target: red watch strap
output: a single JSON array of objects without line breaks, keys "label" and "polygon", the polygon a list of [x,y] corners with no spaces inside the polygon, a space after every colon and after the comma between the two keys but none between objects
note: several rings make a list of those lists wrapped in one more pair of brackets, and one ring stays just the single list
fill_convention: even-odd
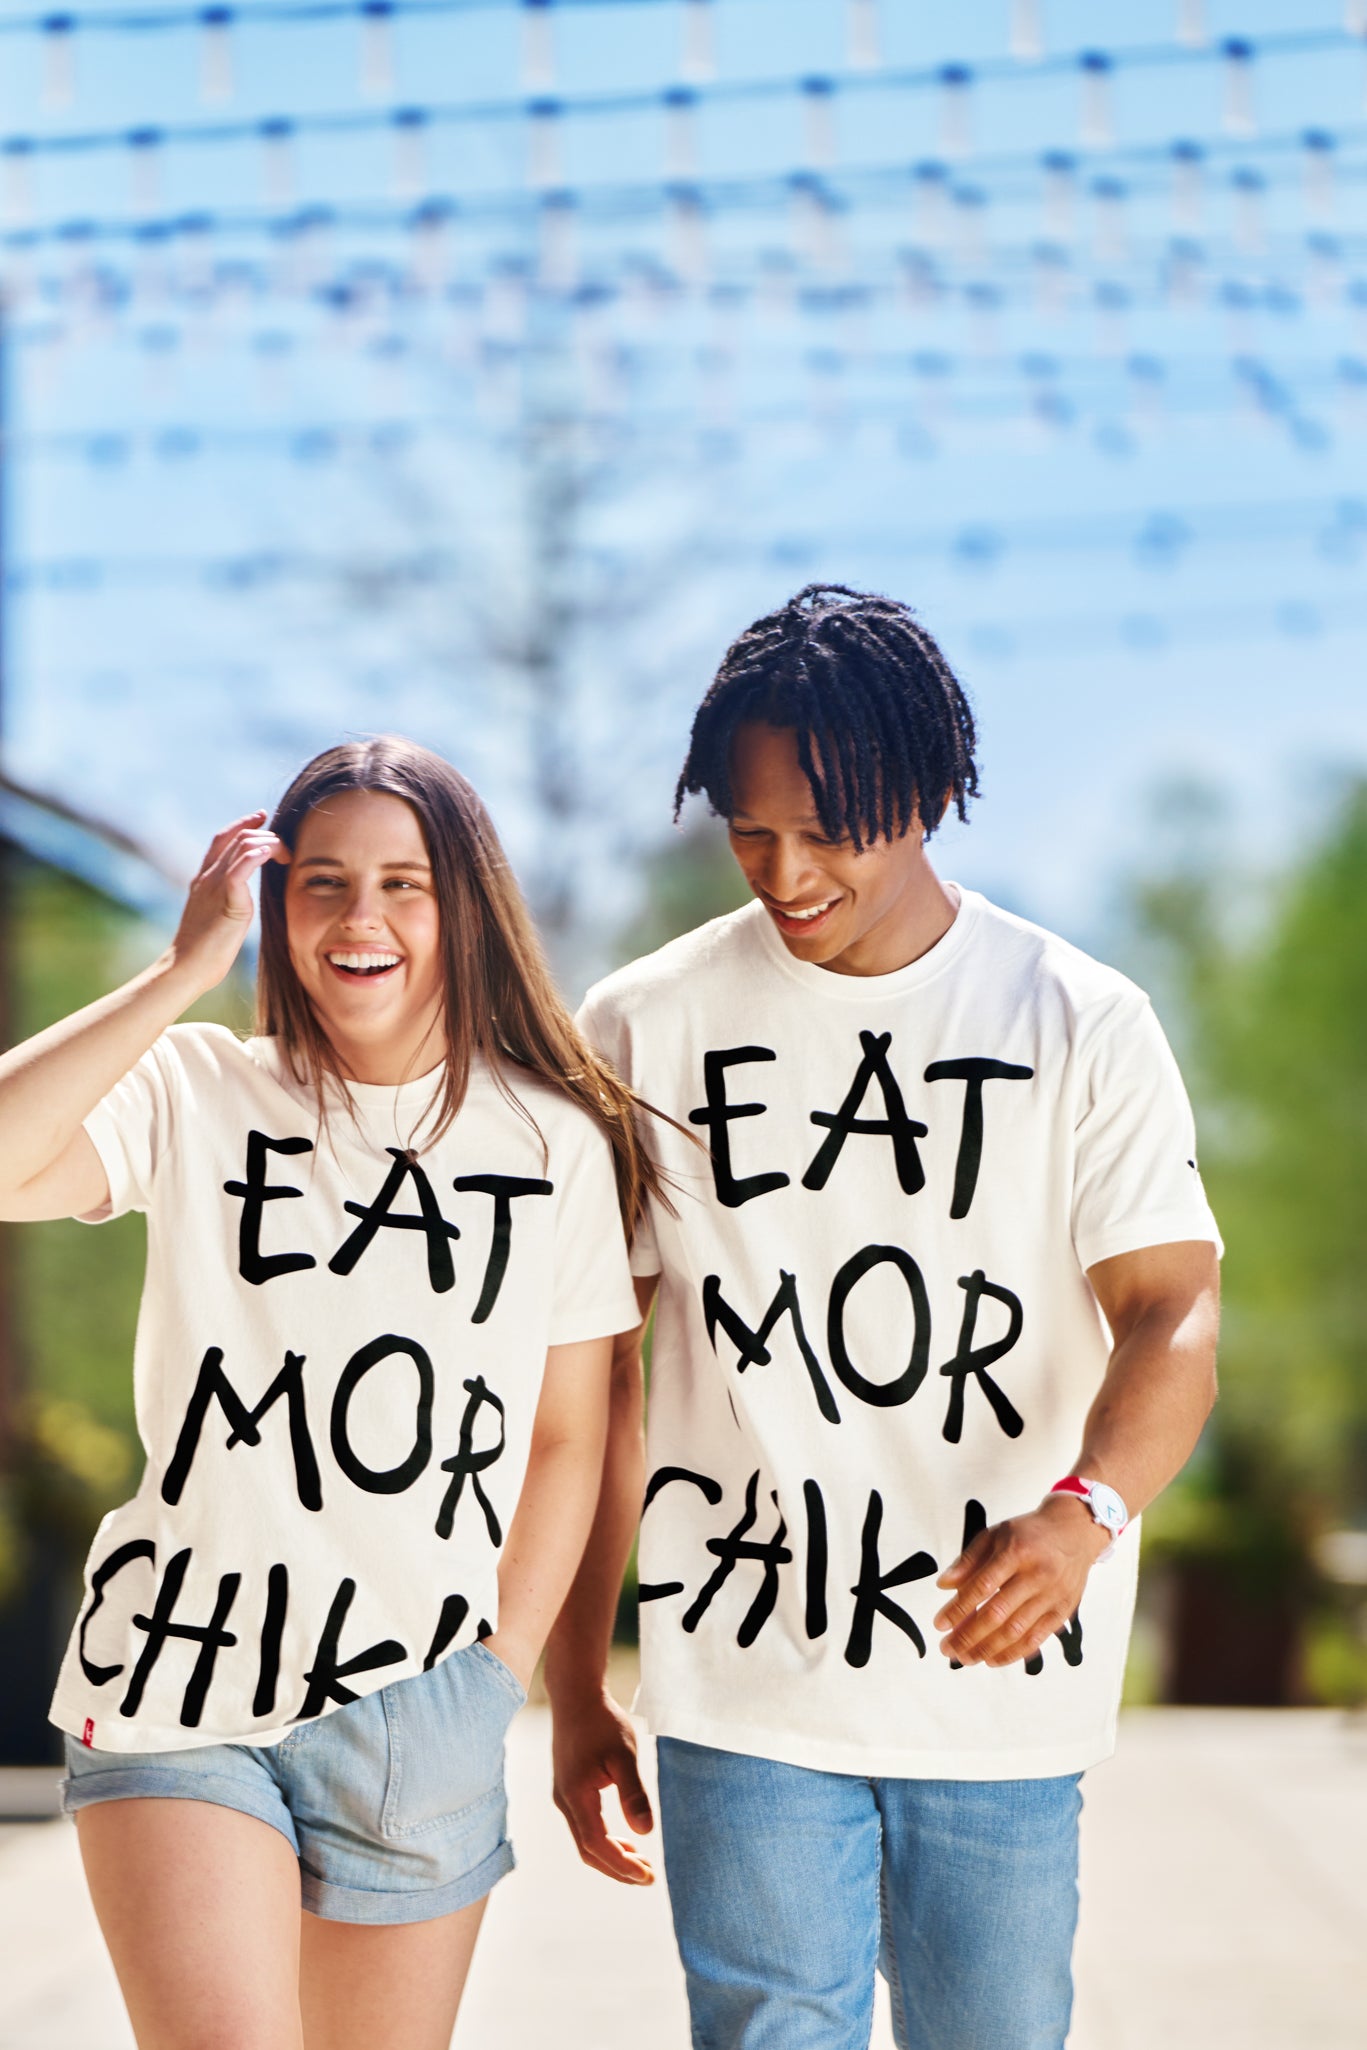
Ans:
[{"label": "red watch strap", "polygon": [[1074,1475],[1062,1479],[1054,1484],[1050,1492],[1064,1492],[1086,1499],[1090,1494],[1090,1486],[1079,1477]]}]

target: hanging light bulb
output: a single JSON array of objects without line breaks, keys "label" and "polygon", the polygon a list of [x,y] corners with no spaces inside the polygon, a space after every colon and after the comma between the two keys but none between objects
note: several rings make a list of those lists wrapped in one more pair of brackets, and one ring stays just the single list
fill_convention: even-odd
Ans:
[{"label": "hanging light bulb", "polygon": [[1257,132],[1252,80],[1254,49],[1252,43],[1242,38],[1228,38],[1222,45],[1225,75],[1225,94],[1223,124],[1227,132],[1240,137],[1249,137]]},{"label": "hanging light bulb", "polygon": [[543,288],[551,292],[568,294],[573,291],[578,281],[576,217],[574,195],[566,190],[543,194],[539,209],[539,246],[538,279]]},{"label": "hanging light bulb", "polygon": [[1093,181],[1091,189],[1095,207],[1095,255],[1099,262],[1123,262],[1126,252],[1125,205],[1128,189],[1124,181],[1114,177],[1099,177]]},{"label": "hanging light bulb", "polygon": [[709,268],[705,215],[702,197],[695,187],[675,184],[668,189],[667,198],[669,233],[671,249],[671,268],[686,285],[700,289],[706,284]]},{"label": "hanging light bulb", "polygon": [[1167,301],[1175,308],[1192,309],[1201,302],[1205,268],[1205,255],[1201,245],[1191,239],[1179,237],[1170,242],[1163,270],[1163,280]]},{"label": "hanging light bulb", "polygon": [[1312,220],[1322,223],[1333,214],[1335,194],[1335,140],[1332,134],[1323,130],[1307,130],[1302,137],[1304,153],[1304,196],[1306,211]]},{"label": "hanging light bulb", "polygon": [[828,272],[839,268],[841,255],[839,230],[833,199],[817,177],[809,173],[797,173],[789,181],[793,213],[795,243],[800,257],[814,267]]},{"label": "hanging light bulb", "polygon": [[50,110],[63,110],[71,106],[75,98],[75,59],[74,46],[75,18],[67,12],[46,16],[42,22],[43,40],[43,79],[41,97],[44,108]]},{"label": "hanging light bulb", "polygon": [[393,190],[398,199],[411,199],[421,194],[427,186],[425,141],[428,119],[426,110],[416,107],[396,109],[392,117],[394,137]]},{"label": "hanging light bulb", "polygon": [[1000,339],[999,332],[1002,295],[1000,288],[994,284],[980,281],[969,284],[966,295],[970,319],[970,342],[973,353],[982,360],[1000,355]]},{"label": "hanging light bulb", "polygon": [[952,159],[965,157],[971,149],[970,97],[973,75],[969,67],[959,64],[943,66],[939,72],[941,147],[943,155]]},{"label": "hanging light bulb", "polygon": [[927,161],[917,165],[914,172],[914,203],[913,224],[918,240],[932,247],[943,247],[949,239],[951,225],[948,171],[942,163]]},{"label": "hanging light bulb", "polygon": [[163,135],[159,128],[144,126],[128,132],[126,139],[130,154],[134,211],[144,216],[156,210],[160,194],[160,164]]},{"label": "hanging light bulb", "polygon": [[671,182],[689,182],[698,175],[697,121],[697,93],[690,87],[675,87],[667,90],[663,96],[665,111],[665,176]]},{"label": "hanging light bulb", "polygon": [[1113,280],[1102,280],[1096,284],[1094,298],[1097,315],[1098,348],[1101,354],[1110,358],[1116,358],[1124,353],[1126,341],[1126,319],[1130,306],[1130,295],[1126,287]]},{"label": "hanging light bulb", "polygon": [[987,258],[986,225],[988,202],[986,193],[980,187],[958,186],[952,192],[955,251],[957,261],[971,267],[983,264]]},{"label": "hanging light bulb", "polygon": [[1176,33],[1178,42],[1183,46],[1192,48],[1204,46],[1209,39],[1205,0],[1178,0]]},{"label": "hanging light bulb", "polygon": [[1260,171],[1250,166],[1240,166],[1233,172],[1231,180],[1235,206],[1235,242],[1242,252],[1249,255],[1261,254],[1265,247],[1265,181]]},{"label": "hanging light bulb", "polygon": [[23,137],[7,137],[0,148],[4,166],[2,207],[5,226],[14,229],[24,229],[32,222],[34,208],[34,200],[32,171],[33,145],[30,139]]},{"label": "hanging light bulb", "polygon": [[712,0],[684,0],[682,48],[680,70],[685,81],[700,82],[715,78],[717,69],[715,51]]},{"label": "hanging light bulb", "polygon": [[1042,8],[1039,0],[1012,0],[1010,20],[1010,46],[1012,55],[1022,62],[1036,62],[1044,55]]},{"label": "hanging light bulb", "polygon": [[804,114],[805,155],[806,169],[819,171],[832,168],[836,162],[837,145],[834,115],[834,85],[828,77],[810,77],[803,81],[802,89]]},{"label": "hanging light bulb", "polygon": [[234,95],[234,72],[232,39],[233,9],[225,5],[213,5],[202,10],[199,16],[200,34],[199,74],[201,99],[207,104],[220,105],[229,102]]},{"label": "hanging light bulb", "polygon": [[360,89],[364,96],[374,99],[386,98],[395,91],[396,80],[392,24],[394,12],[393,0],[361,0]]},{"label": "hanging light bulb", "polygon": [[429,294],[436,294],[449,285],[455,273],[454,241],[457,211],[453,201],[445,197],[428,199],[415,209],[410,219],[414,274],[420,289]]},{"label": "hanging light bulb", "polygon": [[1319,307],[1328,306],[1341,296],[1343,285],[1343,247],[1336,236],[1317,231],[1306,238],[1306,245],[1308,261],[1306,287],[1308,300]]},{"label": "hanging light bulb", "polygon": [[531,102],[528,107],[529,129],[528,182],[536,191],[563,187],[566,182],[562,160],[560,102],[546,99]]},{"label": "hanging light bulb", "polygon": [[1069,152],[1049,151],[1041,159],[1044,178],[1044,210],[1046,230],[1051,239],[1067,242],[1072,240],[1075,232],[1075,202],[1077,182],[1077,161]]},{"label": "hanging light bulb", "polygon": [[294,122],[286,117],[274,117],[261,121],[258,129],[263,149],[263,180],[267,204],[274,207],[289,206],[294,196]]},{"label": "hanging light bulb", "polygon": [[1111,103],[1110,81],[1113,68],[1112,60],[1107,53],[1093,50],[1083,53],[1079,60],[1082,83],[1082,94],[1079,132],[1082,145],[1092,147],[1109,147],[1115,140]]},{"label": "hanging light bulb", "polygon": [[1205,152],[1198,142],[1183,139],[1173,143],[1170,153],[1173,170],[1172,193],[1172,208],[1174,223],[1180,230],[1196,229],[1200,222],[1203,201]]},{"label": "hanging light bulb", "polygon": [[1049,318],[1058,317],[1066,311],[1072,287],[1070,258],[1067,249],[1058,243],[1043,241],[1035,244],[1032,253],[1032,265],[1035,302],[1040,312]]},{"label": "hanging light bulb", "polygon": [[850,69],[857,71],[870,71],[880,68],[882,61],[882,47],[878,6],[878,0],[848,0],[848,64]]},{"label": "hanging light bulb", "polygon": [[539,94],[553,92],[556,82],[555,43],[550,0],[522,0],[522,84],[527,91]]}]

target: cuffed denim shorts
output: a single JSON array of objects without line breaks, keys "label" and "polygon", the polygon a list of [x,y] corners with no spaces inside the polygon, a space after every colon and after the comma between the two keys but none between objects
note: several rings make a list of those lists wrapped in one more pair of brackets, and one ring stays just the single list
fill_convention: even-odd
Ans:
[{"label": "cuffed denim shorts", "polygon": [[102,1801],[154,1797],[194,1800],[230,1807],[273,1826],[288,1840],[300,1863],[303,1907],[323,1919],[362,1924],[416,1923],[452,1913],[484,1897],[515,1863],[507,1835],[503,1763],[505,1731],[527,1696],[511,1670],[479,1641],[454,1653],[428,1673],[397,1682],[297,1728],[275,1746],[217,1745],[168,1752],[117,1753],[87,1748],[68,1736],[63,1806],[67,1814]]}]

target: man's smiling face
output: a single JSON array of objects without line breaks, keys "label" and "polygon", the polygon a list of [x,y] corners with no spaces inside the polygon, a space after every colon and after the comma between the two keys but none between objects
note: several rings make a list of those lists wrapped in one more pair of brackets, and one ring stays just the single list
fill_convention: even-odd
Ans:
[{"label": "man's smiling face", "polygon": [[899,838],[870,840],[858,851],[849,839],[831,840],[820,823],[810,785],[799,761],[797,733],[754,721],[737,727],[730,756],[732,814],[728,824],[731,848],[747,880],[795,958],[842,973],[863,974],[889,972],[914,956],[900,951],[923,906],[927,887],[939,889],[924,852],[920,818],[914,814],[909,830]]}]

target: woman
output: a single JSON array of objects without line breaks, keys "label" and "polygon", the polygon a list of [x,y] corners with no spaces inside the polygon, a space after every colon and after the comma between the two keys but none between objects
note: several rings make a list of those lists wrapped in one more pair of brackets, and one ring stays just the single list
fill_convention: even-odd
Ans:
[{"label": "woman", "polygon": [[[0,1062],[0,1213],[11,1219],[148,1213],[148,1267],[135,1356],[136,1411],[148,1461],[138,1495],[101,1525],[51,1714],[67,1735],[66,1808],[76,1814],[88,1882],[142,2050],[446,2049],[487,1893],[513,1862],[504,1833],[503,1738],[578,1561],[599,1486],[612,1335],[638,1320],[622,1237],[654,1175],[636,1141],[633,1098],[579,1039],[555,991],[487,813],[463,777],[427,750],[390,738],[331,749],[301,770],[269,825],[259,811],[215,837],[167,954],[120,990],[15,1049]],[[262,873],[258,1035],[244,1043],[220,1026],[172,1022],[227,973],[250,926],[254,872]]]}]

